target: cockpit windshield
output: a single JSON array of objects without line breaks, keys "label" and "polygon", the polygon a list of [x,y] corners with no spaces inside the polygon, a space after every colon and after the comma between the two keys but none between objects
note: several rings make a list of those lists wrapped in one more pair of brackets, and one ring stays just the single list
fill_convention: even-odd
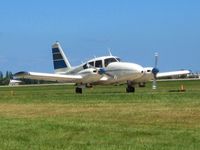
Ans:
[{"label": "cockpit windshield", "polygon": [[108,58],[104,60],[105,67],[108,67],[106,66],[110,64],[110,63],[119,61],[120,63],[120,58]]}]

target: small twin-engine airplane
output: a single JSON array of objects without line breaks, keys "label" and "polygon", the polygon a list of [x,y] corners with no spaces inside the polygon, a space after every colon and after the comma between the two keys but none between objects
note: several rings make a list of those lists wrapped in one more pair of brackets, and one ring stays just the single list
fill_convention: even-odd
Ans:
[{"label": "small twin-engine airplane", "polygon": [[55,73],[49,73],[27,72],[19,72],[14,75],[17,79],[23,78],[41,80],[54,81],[66,83],[75,83],[76,87],[75,92],[78,93],[82,93],[82,89],[86,87],[92,87],[93,85],[112,84],[122,84],[127,83],[126,93],[135,92],[135,88],[138,84],[140,87],[144,87],[146,82],[153,79],[153,89],[156,89],[156,79],[162,77],[166,77],[170,76],[179,75],[189,74],[191,71],[185,70],[159,73],[157,66],[158,54],[155,54],[155,67],[143,67],[139,64],[127,62],[122,62],[119,57],[113,56],[110,52],[110,56],[97,57],[86,62],[76,67],[72,67],[64,53],[64,52],[59,43],[59,41],[52,45],[53,62]]}]

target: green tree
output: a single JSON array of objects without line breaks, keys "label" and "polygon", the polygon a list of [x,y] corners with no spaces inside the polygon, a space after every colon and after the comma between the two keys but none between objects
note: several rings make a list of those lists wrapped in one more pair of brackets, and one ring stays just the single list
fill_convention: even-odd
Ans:
[{"label": "green tree", "polygon": [[4,79],[3,78],[3,74],[0,70],[0,80]]},{"label": "green tree", "polygon": [[2,81],[3,86],[4,85],[8,85],[10,81],[11,78],[12,80],[13,76],[12,72],[8,71],[6,71],[6,74]]},{"label": "green tree", "polygon": [[3,81],[3,74],[0,70],[0,85],[4,84],[2,83]]}]

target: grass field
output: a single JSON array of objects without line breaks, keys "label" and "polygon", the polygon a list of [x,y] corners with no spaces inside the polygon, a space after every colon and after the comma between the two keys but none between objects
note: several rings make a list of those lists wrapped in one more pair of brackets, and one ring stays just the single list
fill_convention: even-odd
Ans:
[{"label": "grass field", "polygon": [[[67,85],[46,86],[34,87],[0,87],[0,149],[14,149],[18,150],[27,149],[93,149],[97,150],[106,149],[112,150],[121,149],[142,149],[163,150],[167,149],[171,150],[180,149],[186,150],[193,149],[200,150],[200,81],[177,81],[175,82],[158,82],[159,89],[155,91],[151,90],[151,84],[148,84],[146,88],[137,88],[135,93],[129,94],[125,93],[125,86],[98,86],[93,89],[86,89],[82,95],[74,94],[74,87]],[[176,92],[180,87],[182,83],[185,87],[187,92]]]}]

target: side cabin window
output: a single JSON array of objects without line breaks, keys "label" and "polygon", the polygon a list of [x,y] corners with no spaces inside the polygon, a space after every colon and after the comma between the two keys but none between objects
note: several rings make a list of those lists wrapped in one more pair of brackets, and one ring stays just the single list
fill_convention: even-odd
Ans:
[{"label": "side cabin window", "polygon": [[89,65],[94,66],[94,61],[90,62],[89,61]]},{"label": "side cabin window", "polygon": [[105,67],[107,67],[107,65],[113,62],[117,62],[117,60],[120,61],[120,59],[118,58],[108,58],[104,60]]},{"label": "side cabin window", "polygon": [[103,67],[102,62],[102,60],[97,60],[95,63],[95,67],[99,68]]}]

